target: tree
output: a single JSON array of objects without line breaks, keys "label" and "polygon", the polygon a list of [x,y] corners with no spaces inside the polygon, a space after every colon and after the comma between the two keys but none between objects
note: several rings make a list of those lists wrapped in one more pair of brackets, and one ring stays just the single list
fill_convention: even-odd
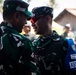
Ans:
[{"label": "tree", "polygon": [[0,0],[0,12],[2,12],[2,4],[3,0]]},{"label": "tree", "polygon": [[50,0],[50,5],[52,8],[56,8],[57,6],[57,4],[55,0]]},{"label": "tree", "polygon": [[2,4],[2,1],[4,0],[0,0],[0,4]]}]

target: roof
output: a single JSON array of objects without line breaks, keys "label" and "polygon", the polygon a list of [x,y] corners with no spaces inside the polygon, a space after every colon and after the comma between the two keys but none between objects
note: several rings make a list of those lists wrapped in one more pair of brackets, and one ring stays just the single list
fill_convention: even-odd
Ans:
[{"label": "roof", "polygon": [[74,9],[70,8],[72,9],[66,9],[68,12],[75,16],[76,16],[76,8]]},{"label": "roof", "polygon": [[75,16],[76,16],[76,8],[65,8],[61,13],[60,11],[59,15],[56,15],[58,16],[54,18],[54,22],[55,21],[60,18],[61,18],[61,16],[65,14],[67,12]]}]

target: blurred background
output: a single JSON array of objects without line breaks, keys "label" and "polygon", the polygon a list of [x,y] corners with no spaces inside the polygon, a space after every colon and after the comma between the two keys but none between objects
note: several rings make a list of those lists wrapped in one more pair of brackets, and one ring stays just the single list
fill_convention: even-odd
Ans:
[{"label": "blurred background", "polygon": [[[31,9],[38,6],[49,6],[53,8],[54,9],[53,14],[54,14],[52,28],[53,26],[53,30],[55,30],[61,35],[64,31],[64,27],[67,23],[71,25],[72,29],[73,32],[76,33],[76,24],[75,26],[76,22],[75,19],[76,21],[76,0],[24,0],[24,1],[29,3],[29,11],[33,10]],[[2,11],[3,1],[5,0],[0,0],[0,22],[4,21],[3,20],[2,15]],[[33,28],[32,31],[34,34]]]}]

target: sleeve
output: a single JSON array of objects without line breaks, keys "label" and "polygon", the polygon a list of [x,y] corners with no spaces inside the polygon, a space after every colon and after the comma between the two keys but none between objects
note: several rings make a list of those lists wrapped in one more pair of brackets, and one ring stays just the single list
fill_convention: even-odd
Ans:
[{"label": "sleeve", "polygon": [[[9,62],[16,66],[18,70],[18,72],[22,75],[26,74],[24,75],[28,74],[27,75],[32,72],[36,72],[34,73],[38,72],[38,70],[37,66],[33,63],[32,64],[32,59],[31,55],[33,50],[33,47],[31,41],[25,38],[24,40],[20,35],[12,34],[14,35],[8,34],[10,35],[7,34],[3,34],[5,35],[1,36],[0,41],[0,64],[6,63],[10,63]],[[17,67],[14,63],[15,63],[18,62],[17,66],[18,65]]]},{"label": "sleeve", "polygon": [[[35,62],[33,62],[33,57],[32,59],[31,55],[34,49],[32,43],[29,39],[25,38],[22,40],[23,45],[21,46],[19,46],[19,50],[21,55],[19,60],[20,62],[21,63],[25,66],[22,66],[22,70],[24,68],[24,72],[22,71],[22,73],[27,72],[26,73],[26,74],[31,72],[35,73],[39,75],[39,71],[38,67],[37,67]],[[23,50],[23,51],[22,52],[22,50]],[[20,68],[21,68],[21,67],[20,66]]]}]

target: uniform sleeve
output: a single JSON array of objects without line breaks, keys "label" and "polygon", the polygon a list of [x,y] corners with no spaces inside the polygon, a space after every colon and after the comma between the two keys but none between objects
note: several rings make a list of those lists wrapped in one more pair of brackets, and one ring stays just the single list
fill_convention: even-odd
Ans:
[{"label": "uniform sleeve", "polygon": [[20,36],[21,35],[11,34],[3,34],[5,35],[1,36],[0,41],[0,64],[7,63],[11,63],[12,62],[16,63],[17,62],[19,66],[17,66],[19,71],[22,75],[27,74],[27,75],[32,72],[36,72],[35,73],[38,71],[37,67],[33,62],[32,64],[32,59],[31,55],[34,48],[33,49],[32,42],[31,41],[27,39]]}]

